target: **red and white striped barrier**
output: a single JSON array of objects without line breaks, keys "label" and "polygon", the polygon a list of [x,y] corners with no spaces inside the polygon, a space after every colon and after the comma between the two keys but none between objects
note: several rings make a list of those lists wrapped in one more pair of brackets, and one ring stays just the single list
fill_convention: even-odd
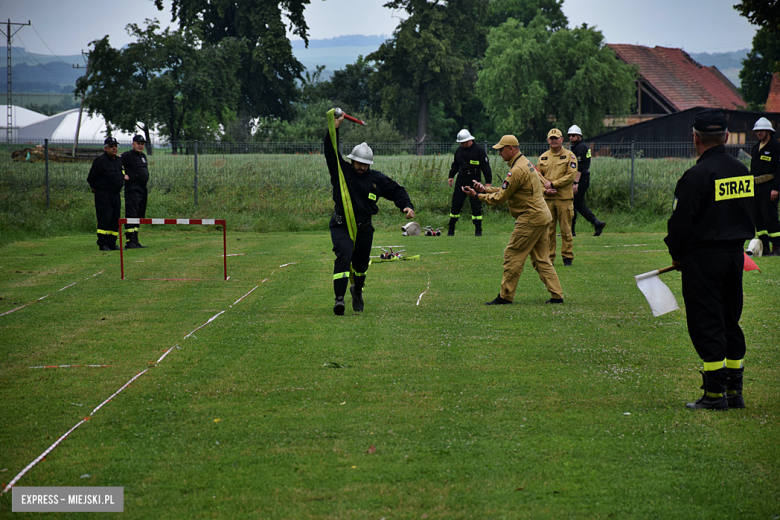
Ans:
[{"label": "red and white striped barrier", "polygon": [[121,269],[121,280],[125,279],[124,273],[123,248],[123,224],[130,224],[138,225],[142,224],[163,225],[221,225],[223,232],[223,254],[224,280],[228,280],[227,269],[226,234],[226,219],[204,219],[150,218],[120,218],[118,222],[119,228],[120,261]]}]

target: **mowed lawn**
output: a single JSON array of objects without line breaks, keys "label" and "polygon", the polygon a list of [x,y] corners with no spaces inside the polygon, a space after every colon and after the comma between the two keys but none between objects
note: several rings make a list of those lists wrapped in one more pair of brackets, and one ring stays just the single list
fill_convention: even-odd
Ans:
[{"label": "mowed lawn", "polygon": [[[374,245],[401,246],[421,260],[374,263],[369,270],[365,312],[342,316],[332,315],[332,251],[328,232],[285,234],[228,233],[228,281],[222,280],[222,239],[220,231],[142,227],[141,240],[149,249],[126,251],[125,280],[120,280],[119,254],[98,252],[93,234],[17,242],[0,249],[0,314],[30,304],[0,318],[0,480],[3,486],[80,420],[91,417],[15,484],[19,486],[124,486],[125,513],[103,515],[125,518],[748,518],[776,518],[780,513],[780,258],[756,258],[763,272],[745,273],[743,327],[748,343],[744,410],[690,411],[683,406],[701,395],[700,362],[688,340],[679,272],[662,275],[682,309],[654,319],[632,276],[671,264],[660,234],[606,234],[595,239],[586,225],[575,240],[574,266],[556,265],[567,302],[560,307],[543,304],[549,296],[528,261],[513,306],[485,307],[499,292],[502,257],[512,222],[508,218],[486,224],[485,236],[476,239],[469,223],[460,223],[457,237],[402,237],[397,227],[376,232]],[[26,518],[11,512],[11,492],[0,495],[0,517]],[[93,410],[144,369],[145,373],[92,415]],[[53,365],[111,365],[106,367],[30,368]]]}]

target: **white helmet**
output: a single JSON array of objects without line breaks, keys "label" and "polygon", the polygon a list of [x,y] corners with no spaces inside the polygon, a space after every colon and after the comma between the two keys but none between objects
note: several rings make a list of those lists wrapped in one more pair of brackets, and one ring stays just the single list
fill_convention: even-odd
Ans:
[{"label": "white helmet", "polygon": [[370,165],[373,165],[373,152],[366,142],[363,142],[353,148],[352,152],[348,156],[348,158],[358,162]]},{"label": "white helmet", "polygon": [[475,140],[475,137],[471,135],[469,131],[466,129],[461,129],[463,130],[459,131],[456,138],[458,143],[462,143],[471,140]]},{"label": "white helmet", "polygon": [[582,136],[582,133],[580,127],[576,125],[572,125],[568,130],[567,134],[573,134],[577,135]]},{"label": "white helmet", "polygon": [[747,255],[753,257],[761,257],[763,254],[763,245],[760,239],[754,238],[749,243],[746,252]]},{"label": "white helmet", "polygon": [[411,222],[401,227],[402,231],[402,236],[421,236],[421,227],[417,222]]},{"label": "white helmet", "polygon": [[775,132],[775,131],[770,122],[766,117],[762,117],[758,119],[753,128],[753,131],[767,130],[771,132]]}]

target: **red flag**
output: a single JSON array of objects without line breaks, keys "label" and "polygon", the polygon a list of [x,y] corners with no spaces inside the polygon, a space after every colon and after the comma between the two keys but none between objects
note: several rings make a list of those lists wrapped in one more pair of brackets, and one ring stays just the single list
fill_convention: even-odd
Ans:
[{"label": "red flag", "polygon": [[743,268],[745,272],[756,270],[761,271],[760,269],[752,259],[745,253],[744,256],[744,263]]}]

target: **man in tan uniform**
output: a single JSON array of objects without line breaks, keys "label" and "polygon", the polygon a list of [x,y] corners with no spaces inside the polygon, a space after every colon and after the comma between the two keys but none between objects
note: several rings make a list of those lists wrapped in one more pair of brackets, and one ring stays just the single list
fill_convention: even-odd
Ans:
[{"label": "man in tan uniform", "polygon": [[537,167],[542,176],[542,182],[544,189],[544,196],[553,219],[549,232],[550,261],[554,262],[556,254],[556,223],[560,223],[562,243],[563,266],[571,266],[573,259],[573,240],[571,225],[574,214],[573,194],[573,185],[577,172],[577,159],[573,153],[563,148],[562,132],[557,129],[551,129],[547,138],[550,149],[539,157]]},{"label": "man in tan uniform", "polygon": [[556,272],[549,258],[548,239],[548,230],[552,217],[543,197],[543,189],[539,175],[532,164],[519,150],[519,142],[514,135],[505,135],[493,148],[499,150],[499,154],[507,163],[510,169],[500,187],[487,187],[474,180],[473,187],[464,186],[462,190],[470,196],[492,205],[498,205],[508,201],[510,213],[517,220],[504,254],[503,273],[501,291],[496,299],[485,304],[490,305],[511,304],[514,299],[517,285],[527,257],[531,255],[533,265],[552,297],[544,303],[563,303],[562,289]]}]

